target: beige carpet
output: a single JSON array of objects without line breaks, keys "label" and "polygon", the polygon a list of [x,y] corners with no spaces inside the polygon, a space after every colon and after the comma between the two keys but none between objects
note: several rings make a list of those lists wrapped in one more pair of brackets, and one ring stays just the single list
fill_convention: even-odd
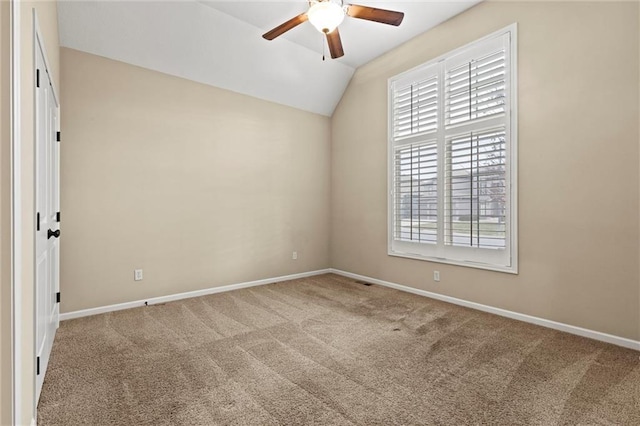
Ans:
[{"label": "beige carpet", "polygon": [[595,424],[640,425],[640,363],[637,352],[374,285],[368,286],[334,274],[315,277],[62,322],[58,331],[39,406],[39,425],[308,425],[428,425],[499,424],[510,425]]}]

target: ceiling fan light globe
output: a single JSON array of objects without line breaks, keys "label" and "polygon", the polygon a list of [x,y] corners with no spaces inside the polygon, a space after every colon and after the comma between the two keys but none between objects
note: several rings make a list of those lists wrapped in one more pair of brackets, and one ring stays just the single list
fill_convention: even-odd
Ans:
[{"label": "ceiling fan light globe", "polygon": [[308,19],[315,28],[322,33],[329,33],[336,29],[344,19],[345,13],[344,9],[338,4],[330,0],[314,2],[307,13]]}]

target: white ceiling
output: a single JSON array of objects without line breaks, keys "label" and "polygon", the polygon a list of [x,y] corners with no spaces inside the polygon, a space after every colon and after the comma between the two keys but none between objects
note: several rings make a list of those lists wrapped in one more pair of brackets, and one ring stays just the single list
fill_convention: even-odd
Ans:
[{"label": "white ceiling", "polygon": [[278,103],[328,116],[332,114],[355,70],[376,57],[465,10],[482,0],[458,1],[390,1],[353,0],[357,4],[405,12],[405,18],[399,28],[347,17],[339,27],[345,55],[334,61],[326,51],[326,61],[322,60],[324,37],[309,23],[304,23],[272,41],[264,40],[261,35],[281,23],[307,10],[309,4],[304,0],[275,1],[271,0],[237,1],[197,0],[156,1],[62,0],[58,2],[59,33],[61,46],[79,50]]}]

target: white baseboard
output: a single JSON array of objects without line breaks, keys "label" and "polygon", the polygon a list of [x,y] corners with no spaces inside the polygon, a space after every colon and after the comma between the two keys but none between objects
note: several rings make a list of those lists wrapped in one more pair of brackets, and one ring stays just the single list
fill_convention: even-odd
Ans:
[{"label": "white baseboard", "polygon": [[152,298],[64,313],[59,316],[61,321],[131,308],[162,303],[235,290],[239,289],[308,277],[327,273],[331,273],[392,288],[399,290],[458,305],[549,328],[640,351],[640,341],[625,338],[554,321],[460,299],[366,276],[331,268],[295,274],[241,283]]},{"label": "white baseboard", "polygon": [[532,316],[485,305],[427,291],[418,289],[403,285],[365,276],[336,269],[330,269],[331,273],[392,288],[446,302],[490,313],[509,318],[561,331],[580,336],[589,338],[640,351],[640,341],[633,340],[600,332]]},{"label": "white baseboard", "polygon": [[60,314],[61,321],[110,312],[138,307],[148,305],[159,304],[184,299],[202,296],[245,288],[269,284],[277,282],[293,280],[323,274],[330,273],[330,269],[319,270],[265,279],[222,286],[158,297],[93,308],[69,312]]}]

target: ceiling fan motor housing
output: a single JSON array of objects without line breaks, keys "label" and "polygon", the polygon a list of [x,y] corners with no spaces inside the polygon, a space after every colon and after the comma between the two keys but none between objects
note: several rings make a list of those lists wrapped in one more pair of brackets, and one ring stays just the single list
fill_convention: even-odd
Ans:
[{"label": "ceiling fan motor housing", "polygon": [[325,34],[329,33],[336,29],[340,25],[344,19],[346,12],[341,0],[312,0],[310,3],[310,7],[307,13],[308,18],[312,25],[319,31]]}]

